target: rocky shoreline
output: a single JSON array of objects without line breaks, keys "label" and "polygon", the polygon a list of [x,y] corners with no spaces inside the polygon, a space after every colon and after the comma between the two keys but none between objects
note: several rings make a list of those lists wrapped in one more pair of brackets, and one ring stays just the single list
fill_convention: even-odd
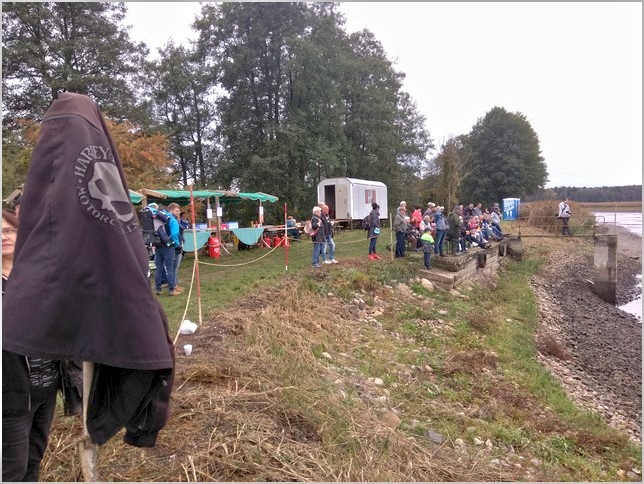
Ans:
[{"label": "rocky shoreline", "polygon": [[[632,440],[641,443],[641,427],[642,349],[641,320],[602,300],[592,292],[592,282],[594,274],[592,242],[579,244],[579,239],[561,239],[548,262],[532,280],[532,285],[537,296],[540,316],[539,340],[554,338],[560,345],[561,351],[543,351],[544,345],[540,345],[539,359],[560,382],[574,402],[584,408],[598,412],[612,426],[628,433]],[[641,273],[642,238],[618,226],[617,295],[618,305],[626,304],[640,296],[641,292],[637,287],[637,275]]]}]

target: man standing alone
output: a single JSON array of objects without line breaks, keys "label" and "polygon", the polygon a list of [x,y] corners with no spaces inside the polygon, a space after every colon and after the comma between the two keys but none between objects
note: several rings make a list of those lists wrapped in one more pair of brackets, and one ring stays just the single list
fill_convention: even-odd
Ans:
[{"label": "man standing alone", "polygon": [[559,211],[558,216],[562,221],[562,235],[567,235],[571,236],[572,235],[569,229],[569,219],[571,214],[567,198],[563,198],[563,201],[559,205]]}]

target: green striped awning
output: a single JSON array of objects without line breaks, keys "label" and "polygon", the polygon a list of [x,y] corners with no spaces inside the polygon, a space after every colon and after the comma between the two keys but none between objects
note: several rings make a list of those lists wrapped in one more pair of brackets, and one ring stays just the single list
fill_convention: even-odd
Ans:
[{"label": "green striped awning", "polygon": [[[223,203],[238,203],[245,199],[256,201],[275,203],[279,198],[262,192],[236,192],[220,190],[193,190],[193,196],[195,199],[218,198]],[[175,203],[186,202],[190,200],[190,190],[173,190],[159,189],[157,190],[147,189],[140,190],[147,196],[148,202],[157,201],[163,201],[164,203],[175,202]]]},{"label": "green striped awning", "polygon": [[139,205],[142,201],[144,197],[145,196],[141,194],[132,190],[129,190],[130,199],[133,204],[135,205]]}]

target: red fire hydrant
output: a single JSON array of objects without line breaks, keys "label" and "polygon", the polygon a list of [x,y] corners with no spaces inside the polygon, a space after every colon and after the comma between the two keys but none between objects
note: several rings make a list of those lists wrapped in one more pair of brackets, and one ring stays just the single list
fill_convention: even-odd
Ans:
[{"label": "red fire hydrant", "polygon": [[208,240],[208,247],[209,257],[215,258],[218,259],[220,258],[220,242],[218,238],[214,235],[211,235]]}]

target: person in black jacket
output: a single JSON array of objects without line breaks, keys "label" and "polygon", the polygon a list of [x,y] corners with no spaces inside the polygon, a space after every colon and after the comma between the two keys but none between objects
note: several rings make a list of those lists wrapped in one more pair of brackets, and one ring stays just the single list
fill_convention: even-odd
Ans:
[{"label": "person in black jacket", "polygon": [[368,258],[371,260],[376,260],[382,258],[377,254],[376,249],[377,239],[380,233],[380,224],[379,205],[373,201],[372,205],[372,209],[368,216],[369,224],[368,236],[369,242],[369,254]]},{"label": "person in black jacket", "polygon": [[312,211],[311,225],[313,229],[318,231],[311,237],[314,243],[313,246],[312,263],[313,267],[318,268],[320,267],[320,255],[324,261],[324,255],[326,240],[326,236],[324,224],[322,218],[322,210],[320,206],[315,206]]},{"label": "person in black jacket", "polygon": [[167,318],[148,281],[149,262],[140,225],[130,199],[121,161],[106,123],[96,103],[85,95],[67,92],[59,95],[42,118],[39,138],[33,152],[24,186],[11,278],[2,301],[2,350],[35,358],[82,361],[95,366],[87,408],[87,429],[92,443],[101,445],[125,426],[124,442],[137,446],[154,446],[159,432],[167,421],[175,364],[174,348],[168,330]]},{"label": "person in black jacket", "polygon": [[329,213],[329,206],[325,204],[321,204],[321,218],[324,226],[325,236],[325,253],[322,258],[324,264],[334,264],[339,262],[335,258],[335,248],[336,246],[333,237],[333,227]]},{"label": "person in black jacket", "polygon": [[[3,349],[3,390],[2,473],[3,481],[38,482],[40,465],[46,449],[55,409],[57,392],[62,388],[63,376],[69,377],[68,363],[49,359],[28,357]],[[17,235],[18,219],[15,213],[3,209],[2,222],[2,290],[3,296],[13,265],[13,257]],[[66,415],[80,412],[80,394],[82,382],[77,372],[74,376],[76,385],[66,385],[67,391],[63,393]],[[75,404],[70,403],[73,397]]]}]

